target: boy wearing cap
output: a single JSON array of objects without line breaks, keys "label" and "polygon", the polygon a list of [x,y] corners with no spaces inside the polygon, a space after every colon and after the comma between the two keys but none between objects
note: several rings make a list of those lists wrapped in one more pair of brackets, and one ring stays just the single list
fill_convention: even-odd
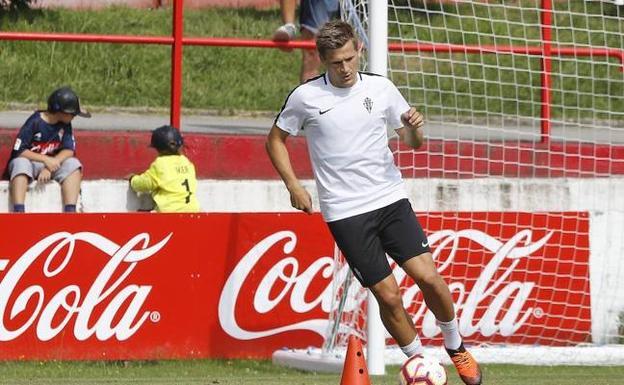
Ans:
[{"label": "boy wearing cap", "polygon": [[35,111],[26,121],[19,131],[14,145],[9,164],[10,184],[10,194],[14,212],[25,212],[25,198],[29,182],[33,180],[44,183],[54,180],[61,184],[63,212],[75,212],[80,190],[80,185],[82,177],[82,166],[80,162],[75,156],[75,142],[71,122],[75,116],[90,117],[88,112],[81,110],[78,96],[70,87],[62,87],[49,94],[47,110],[43,111]]},{"label": "boy wearing cap", "polygon": [[131,174],[128,178],[132,190],[139,193],[150,193],[155,203],[154,211],[163,213],[184,212],[200,212],[200,207],[196,196],[197,186],[196,174],[194,164],[182,153],[183,139],[178,129],[168,124],[157,128],[152,131],[150,146],[157,151],[158,155],[147,170],[139,175]]}]

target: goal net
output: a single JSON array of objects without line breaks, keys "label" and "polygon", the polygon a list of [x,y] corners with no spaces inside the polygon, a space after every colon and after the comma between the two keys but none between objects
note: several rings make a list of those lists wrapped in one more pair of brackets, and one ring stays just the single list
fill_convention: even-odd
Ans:
[{"label": "goal net", "polygon": [[[438,268],[451,288],[462,337],[479,361],[536,364],[624,364],[624,140],[624,9],[612,1],[561,1],[543,0],[499,1],[431,1],[391,0],[388,4],[387,74],[411,104],[424,113],[426,144],[414,152],[392,138],[396,161],[403,173],[412,204],[428,236]],[[349,333],[367,339],[366,291],[345,273],[344,262],[337,253],[334,304],[322,357],[339,357],[344,351]],[[403,300],[429,352],[447,363],[440,332],[417,287],[396,265],[393,271],[400,285]],[[343,18],[353,24],[364,43],[369,45],[371,18],[368,1],[342,1]],[[400,363],[404,358],[386,333],[386,363]]]}]

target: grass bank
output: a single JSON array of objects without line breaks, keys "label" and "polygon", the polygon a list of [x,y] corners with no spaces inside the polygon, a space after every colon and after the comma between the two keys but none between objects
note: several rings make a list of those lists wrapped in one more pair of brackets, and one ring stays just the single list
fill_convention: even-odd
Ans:
[{"label": "grass bank", "polygon": [[[78,90],[84,102],[95,106],[146,107],[169,107],[170,47],[130,45],[28,42],[0,41],[0,102],[41,103],[55,86],[68,83]],[[184,108],[215,109],[225,112],[232,110],[277,110],[292,87],[298,84],[300,52],[285,53],[274,49],[191,47],[185,47],[183,70],[183,104]],[[0,21],[0,28],[5,31],[24,31],[143,35],[171,35],[171,9],[143,10],[124,8],[112,8],[98,11],[81,12],[65,10],[34,11],[13,20],[5,16]],[[278,10],[238,10],[218,9],[205,11],[189,10],[185,12],[185,35],[192,36],[267,38],[279,23]]]}]

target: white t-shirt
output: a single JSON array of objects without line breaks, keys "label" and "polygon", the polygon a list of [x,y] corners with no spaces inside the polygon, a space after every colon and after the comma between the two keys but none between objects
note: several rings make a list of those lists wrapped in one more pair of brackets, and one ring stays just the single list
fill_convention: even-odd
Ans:
[{"label": "white t-shirt", "polygon": [[395,165],[392,153],[388,146],[387,130],[403,127],[400,116],[411,107],[391,81],[384,77],[360,72],[357,81],[351,88],[334,88],[326,73],[295,88],[288,97],[275,122],[280,129],[292,135],[297,135],[302,129],[305,133],[309,152],[319,194],[320,208],[326,222],[331,222],[375,210],[407,197],[400,172]]}]

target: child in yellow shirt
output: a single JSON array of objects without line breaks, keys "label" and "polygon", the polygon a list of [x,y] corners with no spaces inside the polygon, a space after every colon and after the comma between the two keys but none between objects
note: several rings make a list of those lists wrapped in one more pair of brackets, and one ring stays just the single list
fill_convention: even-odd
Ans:
[{"label": "child in yellow shirt", "polygon": [[169,125],[165,125],[152,130],[151,146],[158,151],[158,155],[147,170],[141,174],[130,176],[129,180],[131,189],[136,192],[150,193],[156,205],[155,210],[159,212],[196,212],[200,210],[198,201],[196,197],[197,183],[194,164],[180,152],[183,142],[183,138],[177,129]]}]

